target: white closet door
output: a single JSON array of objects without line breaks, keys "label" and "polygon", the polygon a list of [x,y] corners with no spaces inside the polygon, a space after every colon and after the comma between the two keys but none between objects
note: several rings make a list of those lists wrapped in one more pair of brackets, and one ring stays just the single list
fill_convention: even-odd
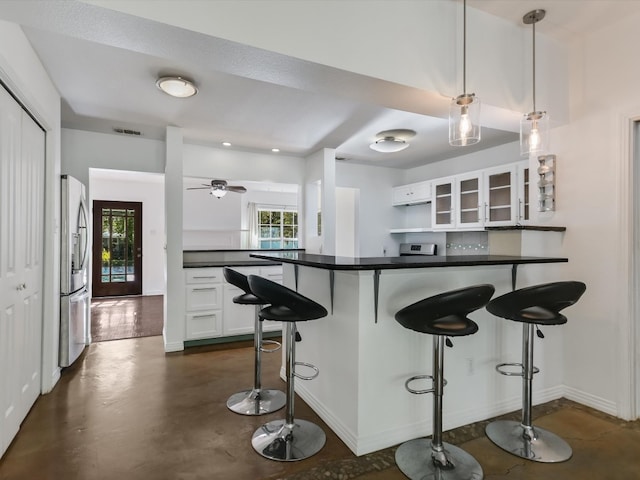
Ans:
[{"label": "white closet door", "polygon": [[19,266],[22,271],[23,289],[18,292],[23,306],[23,314],[20,343],[23,353],[20,368],[20,385],[22,413],[26,415],[40,393],[42,317],[43,259],[44,211],[44,168],[45,136],[42,130],[24,110],[22,116],[22,131],[21,166],[20,219],[23,223]]},{"label": "white closet door", "polygon": [[17,432],[22,421],[40,393],[42,325],[43,249],[45,142],[45,134],[4,88],[0,87],[0,455],[2,455]]},{"label": "white closet door", "polygon": [[23,314],[23,307],[20,292],[22,282],[19,257],[22,224],[19,214],[19,199],[18,192],[20,187],[21,167],[21,135],[22,111],[20,107],[6,91],[0,87],[0,312],[0,452],[4,452],[15,435],[21,422],[20,387],[20,353],[22,346],[19,339],[23,335],[19,327]]}]

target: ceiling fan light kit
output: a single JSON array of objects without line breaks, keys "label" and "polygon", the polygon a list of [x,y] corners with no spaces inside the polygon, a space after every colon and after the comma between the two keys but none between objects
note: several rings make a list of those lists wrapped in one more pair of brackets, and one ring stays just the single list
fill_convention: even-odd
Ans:
[{"label": "ceiling fan light kit", "polygon": [[228,185],[226,180],[213,179],[209,185],[203,183],[201,187],[188,187],[187,190],[191,190],[210,189],[209,194],[219,199],[225,196],[227,192],[244,193],[248,190],[243,186],[237,185]]}]

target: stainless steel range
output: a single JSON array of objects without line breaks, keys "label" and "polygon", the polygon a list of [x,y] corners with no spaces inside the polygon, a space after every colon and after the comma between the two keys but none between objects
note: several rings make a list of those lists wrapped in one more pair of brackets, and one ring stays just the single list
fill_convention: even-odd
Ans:
[{"label": "stainless steel range", "polygon": [[437,255],[437,245],[430,243],[402,243],[399,250],[400,256],[406,256],[417,255],[430,256]]}]

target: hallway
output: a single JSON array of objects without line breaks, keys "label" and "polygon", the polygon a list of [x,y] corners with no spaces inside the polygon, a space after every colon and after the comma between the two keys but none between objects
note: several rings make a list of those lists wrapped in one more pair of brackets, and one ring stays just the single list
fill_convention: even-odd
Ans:
[{"label": "hallway", "polygon": [[[230,412],[224,405],[229,394],[252,385],[252,348],[239,345],[235,348],[197,347],[183,353],[165,354],[160,336],[92,344],[72,367],[66,369],[53,392],[38,399],[0,465],[0,480],[105,480],[119,478],[130,480],[268,479],[307,480],[345,479],[374,480],[392,480],[405,478],[393,464],[393,448],[357,458],[327,427],[327,444],[319,454],[305,461],[290,463],[267,461],[254,452],[249,440],[253,431],[264,422],[284,415],[283,410],[263,417],[243,417]],[[559,400],[534,408],[535,422],[562,435],[574,448],[574,457],[563,464],[539,464],[525,461],[505,453],[492,445],[483,435],[484,422],[446,432],[445,440],[462,446],[479,459],[487,479],[591,479],[624,480],[640,478],[640,422],[627,423],[565,400]],[[284,388],[284,383],[277,377],[280,361],[280,353],[264,356],[263,386]],[[325,424],[299,399],[296,404],[296,416]]]},{"label": "hallway", "polygon": [[126,296],[93,298],[91,302],[91,337],[93,342],[161,335],[163,327],[163,295],[153,296]]}]

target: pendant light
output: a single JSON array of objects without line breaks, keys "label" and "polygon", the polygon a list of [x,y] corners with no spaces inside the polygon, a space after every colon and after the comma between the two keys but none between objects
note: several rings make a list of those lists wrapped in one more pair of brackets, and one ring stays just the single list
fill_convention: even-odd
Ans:
[{"label": "pendant light", "polygon": [[479,142],[481,138],[480,115],[480,100],[474,93],[468,94],[466,90],[466,0],[463,0],[463,93],[457,97],[452,99],[450,106],[449,125],[449,143],[453,146],[465,146],[472,145]]},{"label": "pendant light", "polygon": [[532,47],[533,53],[532,57],[533,63],[532,73],[533,79],[533,110],[522,117],[520,125],[520,137],[521,155],[526,156],[535,155],[545,153],[548,149],[548,140],[549,118],[546,111],[538,111],[536,108],[536,78],[535,33],[535,25],[545,17],[545,10],[538,9],[528,12],[523,18],[523,23],[527,25],[532,25],[532,32],[533,36]]}]

